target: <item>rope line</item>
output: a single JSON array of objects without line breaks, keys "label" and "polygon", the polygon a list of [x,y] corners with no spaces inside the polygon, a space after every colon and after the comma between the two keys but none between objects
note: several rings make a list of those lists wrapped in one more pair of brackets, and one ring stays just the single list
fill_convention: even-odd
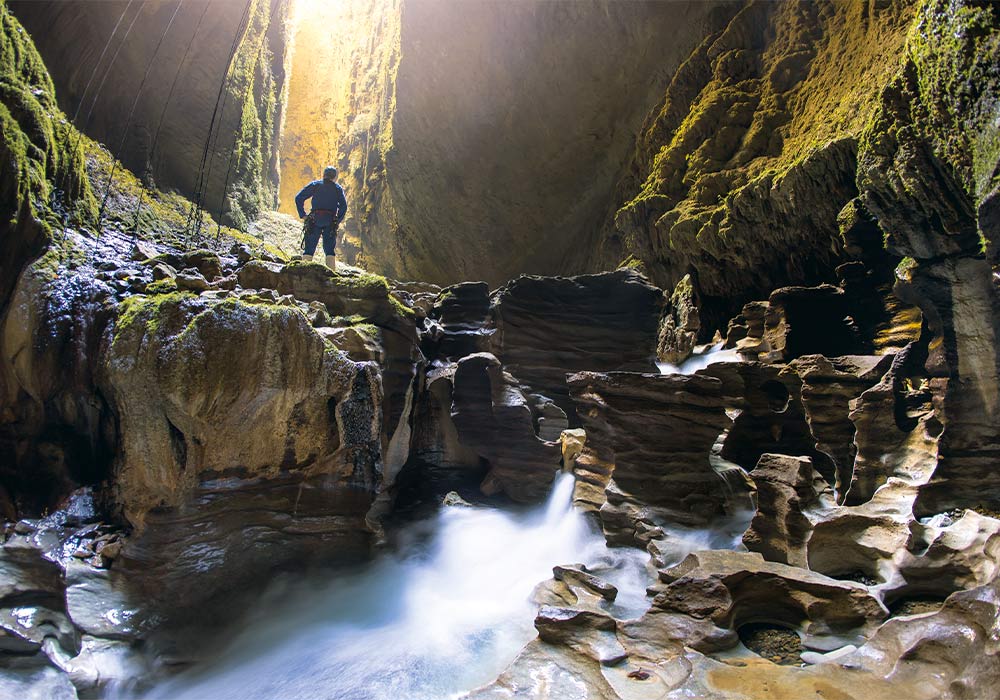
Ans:
[{"label": "rope line", "polygon": [[206,182],[205,171],[217,118],[221,129],[221,116],[219,112],[220,103],[224,105],[223,97],[227,80],[241,38],[247,26],[251,7],[253,0],[247,0],[240,23],[237,28],[230,51],[228,61],[224,69],[204,146],[197,185],[185,229],[185,249],[189,246],[191,233],[200,237],[202,204]]},{"label": "rope line", "polygon": [[100,237],[102,221],[118,164],[123,155],[124,148],[133,116],[157,55],[183,4],[183,0],[179,0],[147,64],[145,71],[141,80],[124,126],[117,154],[112,164],[112,168],[110,172],[101,205],[99,209],[97,223],[97,238]]},{"label": "rope line", "polygon": [[[220,237],[222,220],[233,163],[236,153],[236,146],[239,136],[239,131],[235,131],[233,141],[233,145],[230,150],[217,219],[216,240]],[[264,50],[271,24],[280,0],[272,0],[267,21],[265,25],[257,51],[254,67],[262,64],[264,56]],[[246,109],[246,105],[250,98],[254,84],[253,73],[248,83],[247,88],[244,94],[241,112]]]},{"label": "rope line", "polygon": [[[150,156],[154,158],[159,136],[164,122],[168,107],[180,77],[181,71],[185,63],[205,17],[210,6],[209,2],[205,2],[204,7],[193,32],[175,72],[175,74],[162,108],[149,150]],[[134,214],[132,243],[135,244],[138,234],[139,218],[146,188],[141,188],[139,197]]]},{"label": "rope line", "polygon": [[118,19],[101,52],[94,66],[89,79],[85,87],[77,106],[71,121],[75,123],[99,68],[110,46],[112,41],[134,0],[129,0]]},{"label": "rope line", "polygon": [[[70,159],[75,158],[82,138],[82,131],[77,122],[78,117],[103,60],[129,9],[133,4],[135,0],[129,0],[108,37],[97,60],[92,68],[90,76],[70,121],[76,128],[70,147],[67,152]],[[69,208],[67,192],[69,184],[70,171],[68,167],[62,174],[60,181],[53,190],[50,204],[55,208],[59,193],[63,192],[62,221],[62,247],[59,251],[59,262],[63,262],[63,254],[68,238]]]},{"label": "rope line", "polygon": [[101,93],[112,68],[116,62],[118,57],[138,19],[145,5],[146,0],[140,0],[140,6],[133,17],[108,65],[105,70],[100,83],[89,108],[87,114],[84,119],[84,126],[89,126],[92,117],[93,111],[96,106],[98,97]]}]

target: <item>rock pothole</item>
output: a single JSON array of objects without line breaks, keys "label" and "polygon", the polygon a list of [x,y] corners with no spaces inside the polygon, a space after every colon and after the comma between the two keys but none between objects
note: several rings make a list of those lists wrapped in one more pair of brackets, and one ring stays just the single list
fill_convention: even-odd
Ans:
[{"label": "rock pothole", "polygon": [[936,612],[943,606],[944,598],[929,596],[915,596],[900,599],[889,605],[890,613],[890,617],[898,617]]},{"label": "rock pothole", "polygon": [[801,665],[802,644],[798,634],[792,630],[774,623],[758,622],[743,625],[737,630],[738,636],[745,647],[760,656],[780,665]]}]

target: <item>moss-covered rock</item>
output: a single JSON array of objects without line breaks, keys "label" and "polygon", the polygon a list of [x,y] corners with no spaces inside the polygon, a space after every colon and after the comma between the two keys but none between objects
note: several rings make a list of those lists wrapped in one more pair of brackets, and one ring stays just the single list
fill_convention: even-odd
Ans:
[{"label": "moss-covered rock", "polygon": [[[148,3],[128,8],[124,23],[131,31],[114,31],[124,9],[112,3],[84,4],[44,0],[11,0],[9,4],[34,37],[59,89],[60,104],[70,113],[78,113],[87,135],[110,146],[125,168],[162,190],[175,190],[199,203],[214,218],[243,231],[261,210],[274,207],[278,180],[276,150],[279,116],[278,96],[282,88],[288,0],[251,0],[247,3],[182,3],[167,30],[174,9]],[[142,227],[156,226],[159,198],[140,211]],[[97,50],[114,34],[115,50],[106,56]],[[170,102],[164,104],[165,94],[176,79]],[[129,207],[129,226],[136,207]],[[138,87],[148,70],[143,90]]]},{"label": "moss-covered rock", "polygon": [[670,289],[689,272],[701,297],[706,331],[716,330],[747,298],[761,298],[778,286],[834,280],[833,268],[845,259],[838,234],[837,214],[857,193],[855,181],[857,138],[875,108],[878,91],[891,79],[913,10],[907,3],[760,3],[748,3],[722,31],[708,36],[673,77],[660,108],[649,115],[631,163],[618,187],[619,206],[597,257],[605,265],[630,255],[644,262],[654,282]]},{"label": "moss-covered rock", "polygon": [[51,235],[51,226],[65,218],[75,221],[87,220],[94,215],[95,204],[85,172],[79,139],[56,104],[54,88],[43,63],[27,33],[9,11],[5,0],[0,0],[0,164],[0,311],[4,307],[24,266],[42,252]]},{"label": "moss-covered rock", "polygon": [[[336,406],[349,399],[359,373],[370,372],[370,368],[355,363],[322,340],[296,307],[245,303],[232,298],[218,303],[185,292],[133,298],[120,305],[103,366],[103,384],[118,410],[121,442],[116,480],[120,500],[131,522],[141,524],[148,509],[161,505],[180,505],[202,481],[236,473],[245,478],[275,477],[287,469],[334,476],[346,486],[376,491],[380,482],[380,421],[376,410],[368,427],[344,425]],[[363,472],[357,471],[357,450],[367,450],[371,460]],[[371,394],[364,398],[376,409],[382,401],[377,386],[369,383]]]},{"label": "moss-covered rock", "polygon": [[1000,298],[995,281],[996,253],[991,244],[997,239],[996,196],[1000,131],[997,115],[1000,102],[1000,9],[994,3],[923,1],[909,32],[898,74],[882,93],[877,108],[859,141],[858,184],[866,208],[878,219],[890,251],[905,258],[896,269],[896,293],[920,308],[931,336],[924,372],[939,378],[945,388],[945,430],[941,440],[940,463],[933,482],[923,490],[916,508],[933,513],[948,507],[1000,502],[1000,494],[982,486],[991,482],[1000,418]]}]

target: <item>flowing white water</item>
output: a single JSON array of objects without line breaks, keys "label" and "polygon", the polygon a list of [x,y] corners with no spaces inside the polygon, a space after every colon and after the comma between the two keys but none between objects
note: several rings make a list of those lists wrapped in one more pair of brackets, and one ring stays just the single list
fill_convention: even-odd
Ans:
[{"label": "flowing white water", "polygon": [[607,548],[603,539],[572,506],[573,475],[559,473],[547,504],[530,512],[512,514],[489,508],[446,507],[432,520],[409,529],[412,539],[401,547],[401,554],[383,556],[361,571],[337,577],[310,591],[301,586],[271,593],[262,603],[262,611],[222,654],[138,697],[177,700],[271,700],[275,698],[358,700],[443,700],[493,680],[534,635],[533,621],[537,606],[530,601],[534,586],[551,577],[554,564],[587,563],[621,590],[612,611],[621,616],[636,616],[646,608],[645,551]]},{"label": "flowing white water", "polygon": [[724,349],[724,343],[719,343],[696,346],[692,355],[678,365],[662,362],[657,364],[661,374],[681,374],[690,375],[715,363],[724,362],[733,362],[738,361],[739,357],[735,349]]}]

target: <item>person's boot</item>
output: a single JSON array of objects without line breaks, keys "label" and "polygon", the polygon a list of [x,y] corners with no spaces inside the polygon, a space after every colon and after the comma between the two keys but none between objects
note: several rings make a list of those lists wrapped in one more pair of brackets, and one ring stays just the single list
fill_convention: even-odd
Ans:
[{"label": "person's boot", "polygon": [[327,267],[334,271],[336,270],[336,255],[326,255],[326,263]]},{"label": "person's boot", "polygon": [[305,262],[311,262],[313,259],[313,255],[307,254],[302,254],[301,259]]}]

